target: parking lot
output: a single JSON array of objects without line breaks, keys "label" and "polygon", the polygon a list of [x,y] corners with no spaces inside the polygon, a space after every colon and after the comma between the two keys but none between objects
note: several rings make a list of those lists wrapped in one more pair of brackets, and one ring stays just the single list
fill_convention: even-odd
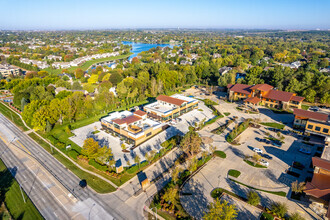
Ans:
[{"label": "parking lot", "polygon": [[[141,162],[145,160],[145,154],[150,151],[155,150],[157,153],[161,148],[160,144],[172,137],[178,134],[184,134],[188,131],[188,127],[193,125],[205,119],[206,121],[214,117],[213,113],[209,108],[205,106],[203,102],[199,102],[199,108],[191,111],[179,117],[181,119],[180,122],[173,124],[166,130],[156,135],[129,152],[130,153],[125,153],[122,151],[120,138],[112,136],[101,129],[101,123],[97,122],[71,131],[76,135],[69,138],[82,148],[85,139],[89,138],[93,138],[99,142],[100,146],[106,146],[111,148],[113,153],[116,160],[121,159],[121,160],[125,166],[129,160],[130,164],[134,164],[134,158],[136,154],[141,158]],[[93,134],[92,132],[96,131],[97,129],[98,133]]]}]

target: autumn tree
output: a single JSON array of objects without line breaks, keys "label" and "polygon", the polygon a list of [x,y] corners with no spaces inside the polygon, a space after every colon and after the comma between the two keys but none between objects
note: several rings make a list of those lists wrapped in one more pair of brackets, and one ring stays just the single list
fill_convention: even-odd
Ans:
[{"label": "autumn tree", "polygon": [[208,206],[209,210],[203,217],[203,219],[208,220],[212,220],[216,219],[221,220],[232,220],[237,218],[237,209],[235,205],[229,205],[227,201],[221,201],[217,198],[214,203],[210,203],[209,208]]},{"label": "autumn tree", "polygon": [[84,72],[81,68],[77,68],[75,71],[75,77],[78,79],[82,78],[84,76]]},{"label": "autumn tree", "polygon": [[90,159],[94,159],[98,157],[99,156],[99,152],[98,150],[100,147],[97,141],[96,141],[92,138],[87,138],[84,142],[84,144],[82,148],[82,154],[87,156]]}]

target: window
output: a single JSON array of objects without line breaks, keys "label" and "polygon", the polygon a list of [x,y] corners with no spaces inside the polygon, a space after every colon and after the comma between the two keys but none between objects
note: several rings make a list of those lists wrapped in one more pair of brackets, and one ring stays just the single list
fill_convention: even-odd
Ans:
[{"label": "window", "polygon": [[320,131],[322,129],[318,126],[316,126],[315,129],[316,131]]},{"label": "window", "polygon": [[308,125],[307,128],[309,129],[313,129],[313,125]]},{"label": "window", "polygon": [[326,133],[330,132],[329,131],[329,129],[325,128],[323,128],[323,132]]},{"label": "window", "polygon": [[146,137],[148,137],[152,135],[152,132],[150,132],[146,134]]}]

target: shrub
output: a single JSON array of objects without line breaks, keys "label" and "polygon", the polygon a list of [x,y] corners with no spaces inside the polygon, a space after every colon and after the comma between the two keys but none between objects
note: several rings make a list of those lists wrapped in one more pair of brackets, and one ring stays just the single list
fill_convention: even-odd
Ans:
[{"label": "shrub", "polygon": [[226,156],[225,152],[221,151],[216,151],[215,150],[214,155],[221,158],[226,158]]},{"label": "shrub", "polygon": [[273,214],[281,218],[283,218],[287,212],[288,210],[287,204],[279,202],[278,202],[271,204],[271,210]]},{"label": "shrub", "polygon": [[68,153],[69,156],[74,159],[78,159],[77,158],[79,155],[79,153],[75,150],[70,150]]},{"label": "shrub", "polygon": [[271,214],[264,212],[263,212],[261,216],[260,220],[273,220],[274,218]]},{"label": "shrub", "polygon": [[300,215],[300,214],[296,212],[294,213],[291,215],[290,214],[289,220],[303,220],[305,219],[301,216]]},{"label": "shrub", "polygon": [[249,191],[247,198],[248,199],[247,202],[249,204],[255,206],[259,204],[260,202],[260,198],[258,194],[254,191]]},{"label": "shrub", "polygon": [[94,167],[99,170],[103,171],[107,171],[108,169],[109,168],[105,165],[102,165],[98,163],[93,159],[91,160],[89,160],[88,164]]}]

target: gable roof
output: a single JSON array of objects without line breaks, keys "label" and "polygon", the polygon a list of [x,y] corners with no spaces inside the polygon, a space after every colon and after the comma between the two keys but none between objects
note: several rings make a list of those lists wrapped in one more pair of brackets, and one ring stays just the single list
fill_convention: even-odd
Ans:
[{"label": "gable roof", "polygon": [[275,87],[272,86],[267,84],[257,84],[253,86],[249,89],[253,90],[257,89],[258,90],[267,92]]},{"label": "gable roof", "polygon": [[270,90],[270,92],[264,97],[267,98],[274,100],[287,102],[290,101],[291,97],[295,94],[294,93],[282,91],[276,90]]},{"label": "gable roof", "polygon": [[156,99],[160,101],[162,101],[172,104],[180,106],[184,103],[187,102],[187,101],[176,98],[171,97],[169,96],[163,95],[159,95]]},{"label": "gable roof", "polygon": [[300,102],[304,100],[306,98],[299,96],[295,96],[295,95],[291,97],[291,101],[295,101]]},{"label": "gable roof", "polygon": [[[319,167],[326,170],[330,171],[330,161],[317,157],[314,157],[312,158],[313,166]],[[329,189],[330,187],[330,181],[329,183]]]},{"label": "gable roof", "polygon": [[137,121],[141,120],[142,118],[138,116],[134,115],[129,116],[124,118],[119,119],[121,118],[113,119],[112,121],[117,124],[121,125],[122,124],[128,124],[128,125]]},{"label": "gable roof", "polygon": [[328,201],[330,200],[330,183],[329,185],[330,180],[330,176],[328,175],[318,173],[314,173],[313,176],[312,181],[306,183],[306,188],[304,191],[306,194],[314,196],[314,197],[322,199]]},{"label": "gable roof", "polygon": [[250,85],[242,84],[237,84],[233,85],[230,89],[229,87],[230,91],[232,91],[240,93],[247,94],[249,95],[251,92],[251,88],[250,90],[251,86]]},{"label": "gable roof", "polygon": [[301,109],[294,109],[293,114],[296,116],[307,118],[315,119],[316,120],[326,122],[328,119],[329,115],[322,113],[309,111]]},{"label": "gable roof", "polygon": [[260,98],[256,97],[250,97],[246,99],[245,98],[244,102],[249,102],[253,104],[257,104],[262,100]]}]

